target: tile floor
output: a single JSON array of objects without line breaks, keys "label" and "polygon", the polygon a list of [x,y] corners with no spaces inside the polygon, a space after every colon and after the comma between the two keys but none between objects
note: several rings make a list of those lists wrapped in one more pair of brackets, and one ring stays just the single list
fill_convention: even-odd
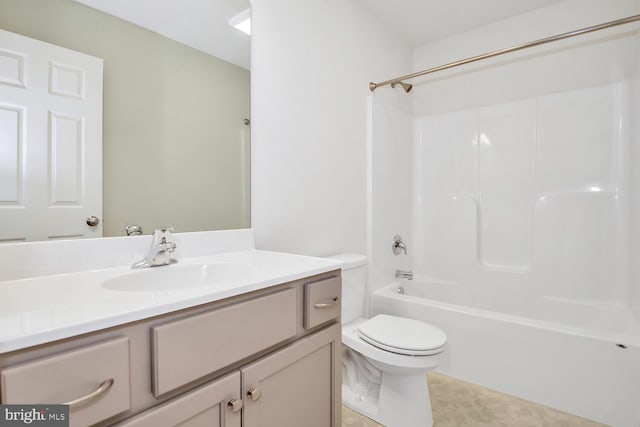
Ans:
[{"label": "tile floor", "polygon": [[[428,377],[434,420],[434,427],[605,427],[602,424],[552,409],[544,406],[459,380],[434,372],[429,372]],[[381,425],[344,407],[343,406],[342,421],[342,427],[380,427]]]}]

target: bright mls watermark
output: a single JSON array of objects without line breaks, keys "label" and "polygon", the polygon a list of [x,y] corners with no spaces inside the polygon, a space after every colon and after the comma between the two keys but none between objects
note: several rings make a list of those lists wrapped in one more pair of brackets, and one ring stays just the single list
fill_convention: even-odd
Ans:
[{"label": "bright mls watermark", "polygon": [[69,427],[69,405],[38,405],[6,404],[0,406],[0,427],[32,426],[45,427]]}]

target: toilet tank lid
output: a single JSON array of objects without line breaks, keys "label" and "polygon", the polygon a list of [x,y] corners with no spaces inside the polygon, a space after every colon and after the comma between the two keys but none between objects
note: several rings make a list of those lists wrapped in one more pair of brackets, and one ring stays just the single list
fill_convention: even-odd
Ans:
[{"label": "toilet tank lid", "polygon": [[342,263],[341,268],[344,269],[349,269],[363,266],[367,264],[367,259],[366,255],[358,254],[343,253],[331,256],[325,258],[338,261]]}]

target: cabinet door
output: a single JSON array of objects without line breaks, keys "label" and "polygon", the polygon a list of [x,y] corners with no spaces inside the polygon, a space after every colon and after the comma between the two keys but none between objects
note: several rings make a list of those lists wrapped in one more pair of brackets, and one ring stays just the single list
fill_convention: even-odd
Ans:
[{"label": "cabinet door", "polygon": [[341,332],[340,325],[337,324],[301,340],[242,369],[244,405],[244,427],[340,427],[339,412],[341,383],[340,354]]},{"label": "cabinet door", "polygon": [[172,427],[176,426],[185,427],[241,427],[241,414],[242,402],[233,406],[233,399],[240,399],[240,373],[236,372],[172,400],[168,402],[118,424],[118,427]]}]

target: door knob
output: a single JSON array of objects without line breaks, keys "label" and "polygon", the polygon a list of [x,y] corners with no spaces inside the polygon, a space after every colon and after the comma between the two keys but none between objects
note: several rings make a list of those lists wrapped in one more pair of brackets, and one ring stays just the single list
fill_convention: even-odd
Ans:
[{"label": "door knob", "polygon": [[258,401],[261,397],[261,391],[256,388],[252,386],[248,389],[247,394],[253,401]]},{"label": "door knob", "polygon": [[87,225],[94,227],[98,225],[100,221],[97,217],[92,215],[93,216],[89,216],[86,220]]},{"label": "door knob", "polygon": [[230,399],[227,404],[227,405],[231,410],[234,414],[240,411],[243,407],[243,401],[239,399]]}]

